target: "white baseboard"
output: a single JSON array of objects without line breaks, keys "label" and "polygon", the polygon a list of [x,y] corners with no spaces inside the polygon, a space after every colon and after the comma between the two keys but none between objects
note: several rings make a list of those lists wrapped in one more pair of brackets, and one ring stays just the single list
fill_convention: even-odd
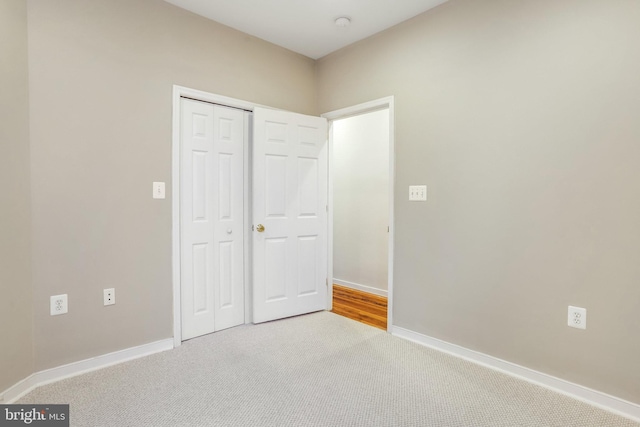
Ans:
[{"label": "white baseboard", "polygon": [[84,360],[53,368],[37,372],[33,374],[9,388],[0,394],[0,402],[7,404],[13,403],[26,394],[40,386],[110,366],[164,351],[173,349],[173,338],[162,340],[114,352]]},{"label": "white baseboard", "polygon": [[368,286],[334,278],[333,281],[334,284],[346,287],[368,293],[384,297],[388,297],[388,291]]},{"label": "white baseboard", "polygon": [[500,359],[409,330],[394,325],[391,330],[393,335],[466,360],[501,372],[552,390],[624,417],[640,422],[640,405],[571,382]]}]

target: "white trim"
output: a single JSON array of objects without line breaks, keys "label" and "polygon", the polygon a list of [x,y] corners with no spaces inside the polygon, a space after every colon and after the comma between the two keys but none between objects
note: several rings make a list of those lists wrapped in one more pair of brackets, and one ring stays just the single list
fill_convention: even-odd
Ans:
[{"label": "white trim", "polygon": [[624,417],[640,422],[640,405],[627,401],[605,393],[595,390],[537,371],[482,353],[396,326],[391,331],[393,335],[474,363],[509,375],[543,387],[578,400]]},{"label": "white trim", "polygon": [[385,297],[389,296],[387,290],[385,290],[369,286],[347,281],[334,278],[332,283],[334,284],[353,289],[363,292],[380,296]]},{"label": "white trim", "polygon": [[[391,332],[393,328],[393,286],[395,225],[394,212],[395,164],[395,122],[394,97],[390,96],[326,113],[321,115],[331,121],[387,108],[389,112],[389,222],[388,255],[388,277],[387,296],[388,300],[387,315],[387,331]],[[329,126],[329,204],[328,268],[328,277],[333,277],[333,181],[331,163],[331,158],[333,151],[332,122]],[[332,297],[332,287],[329,287],[329,302],[327,306],[331,307]]]},{"label": "white trim", "polygon": [[393,288],[394,268],[395,214],[395,184],[396,180],[395,171],[395,114],[394,97],[388,98],[389,120],[389,225],[388,248],[388,283],[387,330],[392,332],[393,326]]},{"label": "white trim", "polygon": [[329,277],[333,278],[333,252],[334,239],[333,237],[334,229],[333,222],[334,224],[333,204],[334,204],[333,189],[333,121],[328,119],[327,127],[328,137],[327,164],[328,164],[327,173],[328,173],[327,180],[327,221],[327,306],[327,311],[333,311],[333,286],[328,280]]},{"label": "white trim", "polygon": [[332,121],[362,114],[374,111],[393,107],[394,96],[390,96],[367,102],[322,114],[320,116]]},{"label": "white trim", "polygon": [[2,393],[0,401],[6,404],[13,403],[29,392],[40,386],[100,369],[175,348],[174,347],[172,338],[166,339],[118,351],[49,369],[37,372],[22,380]]},{"label": "white trim", "polygon": [[252,180],[252,171],[251,167],[252,161],[252,155],[251,146],[253,127],[253,113],[245,112],[244,116],[245,120],[244,127],[244,173],[243,177],[244,181],[243,189],[244,193],[244,201],[243,205],[244,215],[244,225],[245,229],[244,236],[244,252],[243,256],[244,268],[244,297],[245,307],[244,320],[245,324],[250,324],[253,320],[253,297],[252,293],[253,285],[252,251],[251,250],[252,232],[251,228],[252,222],[252,188],[251,184]]},{"label": "white trim", "polygon": [[180,252],[180,127],[181,113],[180,102],[184,88],[174,85],[173,89],[172,146],[172,251],[173,293],[173,341],[174,347],[179,347],[182,341],[181,328],[181,296],[180,279],[181,275]]},{"label": "white trim", "polygon": [[249,111],[253,111],[257,107],[272,109],[272,107],[262,105],[251,102],[216,94],[214,94],[181,86],[175,85],[173,86],[174,100],[174,108],[175,106],[175,101],[176,93],[178,96],[178,102],[180,97],[185,97],[197,100],[218,104],[224,106],[242,109]]}]

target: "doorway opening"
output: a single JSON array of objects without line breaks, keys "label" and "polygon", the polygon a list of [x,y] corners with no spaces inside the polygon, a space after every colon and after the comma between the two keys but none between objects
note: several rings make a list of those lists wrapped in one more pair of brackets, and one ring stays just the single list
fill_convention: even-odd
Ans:
[{"label": "doorway opening", "polygon": [[331,181],[329,191],[331,198],[331,245],[330,266],[332,289],[332,311],[381,329],[390,329],[392,324],[391,307],[393,276],[393,98],[386,98],[324,115],[331,120],[330,129],[330,157]]}]

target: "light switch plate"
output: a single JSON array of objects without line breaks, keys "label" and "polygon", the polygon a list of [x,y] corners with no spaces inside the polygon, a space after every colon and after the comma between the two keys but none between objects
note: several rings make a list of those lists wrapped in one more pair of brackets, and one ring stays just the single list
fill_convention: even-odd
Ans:
[{"label": "light switch plate", "polygon": [[425,185],[412,185],[410,186],[409,187],[409,201],[426,201],[427,199],[427,186]]},{"label": "light switch plate", "polygon": [[153,182],[153,198],[156,199],[165,199],[165,183],[163,182]]}]

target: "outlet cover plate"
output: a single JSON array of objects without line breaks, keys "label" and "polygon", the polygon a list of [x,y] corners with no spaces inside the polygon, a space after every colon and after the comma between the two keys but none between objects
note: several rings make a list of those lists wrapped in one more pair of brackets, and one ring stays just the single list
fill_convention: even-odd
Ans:
[{"label": "outlet cover plate", "polygon": [[587,316],[587,312],[585,308],[576,307],[572,306],[568,306],[568,326],[575,328],[582,329],[586,329]]},{"label": "outlet cover plate", "polygon": [[50,314],[51,316],[64,314],[68,313],[68,298],[67,294],[63,294],[50,297]]},{"label": "outlet cover plate", "polygon": [[115,304],[115,289],[113,288],[103,289],[104,305],[104,306],[113,305]]}]

